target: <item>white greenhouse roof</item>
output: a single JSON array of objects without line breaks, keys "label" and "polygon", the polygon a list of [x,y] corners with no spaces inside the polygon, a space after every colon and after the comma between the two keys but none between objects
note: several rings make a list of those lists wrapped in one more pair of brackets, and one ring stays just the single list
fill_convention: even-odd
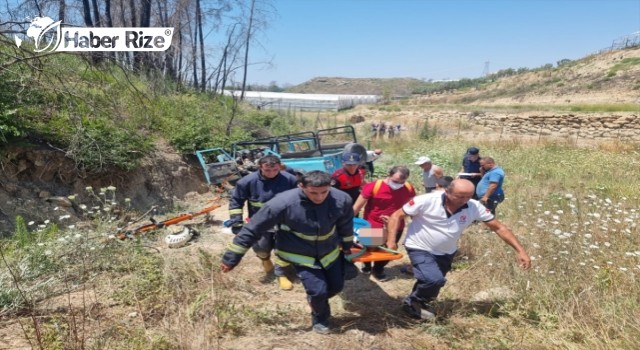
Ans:
[{"label": "white greenhouse roof", "polygon": [[[313,94],[291,93],[265,92],[255,91],[245,91],[245,101],[259,108],[272,109],[322,110],[340,110],[350,108],[360,104],[375,104],[380,100],[380,96],[374,95],[359,95],[337,94]],[[225,90],[224,94],[228,96],[233,95],[239,97],[241,93],[240,91],[231,91]]]}]

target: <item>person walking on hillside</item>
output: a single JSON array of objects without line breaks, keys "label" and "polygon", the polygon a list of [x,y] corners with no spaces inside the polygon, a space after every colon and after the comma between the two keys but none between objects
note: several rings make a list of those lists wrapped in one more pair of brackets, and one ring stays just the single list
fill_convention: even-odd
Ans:
[{"label": "person walking on hillside", "polygon": [[366,153],[367,156],[365,164],[366,164],[368,173],[367,175],[369,179],[373,178],[374,174],[374,161],[381,157],[383,152],[381,148],[377,148],[373,150],[367,150]]},{"label": "person walking on hillside", "polygon": [[360,164],[361,161],[360,154],[356,153],[344,153],[342,157],[343,167],[339,168],[331,175],[332,181],[332,186],[346,192],[351,198],[353,203],[356,201],[365,182],[366,170]]},{"label": "person walking on hillside", "polygon": [[[281,170],[281,162],[279,158],[273,155],[267,155],[258,160],[258,171],[249,174],[238,181],[232,193],[229,203],[229,210],[232,233],[237,234],[241,230],[244,224],[243,215],[243,209],[246,202],[248,206],[248,217],[251,219],[263,205],[277,194],[297,187],[297,177]],[[291,290],[293,285],[286,275],[285,268],[276,262],[275,269],[270,257],[275,243],[274,228],[270,228],[261,232],[261,237],[252,248],[262,263],[263,268],[266,274],[275,273],[279,287],[283,290]]]},{"label": "person walking on hillside", "polygon": [[235,237],[223,255],[221,269],[225,273],[237,266],[248,249],[260,238],[262,232],[277,226],[276,237],[276,253],[279,258],[293,265],[305,289],[311,310],[312,322],[312,330],[323,335],[330,332],[329,319],[331,315],[329,299],[339,293],[344,287],[346,261],[344,255],[349,254],[353,243],[353,203],[346,193],[331,187],[331,179],[329,174],[321,171],[311,171],[302,176],[299,188],[280,193],[260,209]]},{"label": "person walking on hillside", "polygon": [[480,159],[480,164],[483,175],[476,188],[476,194],[482,204],[490,210],[493,215],[496,215],[496,209],[499,203],[501,203],[504,199],[503,184],[505,176],[504,170],[496,164],[493,158],[489,157],[484,157]]},{"label": "person walking on hillside", "polygon": [[[364,187],[353,207],[354,215],[357,215],[364,206],[364,213],[363,218],[369,222],[372,228],[386,228],[388,217],[410,200],[416,195],[415,188],[406,180],[410,177],[410,172],[408,168],[404,166],[395,166],[390,169],[387,178],[368,183]],[[388,263],[388,261],[378,261],[373,264],[373,269],[371,263],[364,263],[362,270],[363,273],[372,273],[373,277],[380,281],[384,281],[387,277],[384,272],[384,268]],[[397,239],[400,240],[404,226],[403,222],[397,228]]]},{"label": "person walking on hillside", "polygon": [[[450,185],[454,178],[450,176],[444,176],[441,178],[436,180],[436,189],[431,193],[436,192],[444,192]],[[413,273],[413,269],[412,265],[409,264],[409,265],[402,267],[400,271],[403,273],[412,275]],[[400,221],[401,226],[403,223],[404,225],[404,221]],[[395,241],[399,241],[398,236]]]},{"label": "person walking on hillside", "polygon": [[[480,150],[476,147],[469,147],[466,153],[463,157],[461,170],[459,171],[464,175],[460,175],[459,178],[470,180],[476,188],[478,184],[482,177],[481,169],[480,164]],[[473,199],[478,199],[477,195],[474,193]]]},{"label": "person walking on hillside", "polygon": [[413,267],[413,273],[416,280],[411,293],[403,300],[403,310],[413,318],[435,320],[435,312],[431,303],[436,299],[441,289],[446,283],[446,274],[450,271],[454,257],[457,251],[457,243],[465,229],[476,220],[480,220],[516,251],[516,259],[521,268],[528,269],[531,265],[531,259],[522,245],[510,229],[499,221],[481,203],[471,198],[475,188],[469,180],[455,178],[444,192],[437,192],[417,196],[391,215],[388,226],[389,232],[386,245],[392,249],[397,249],[396,238],[397,229],[406,216],[411,216],[412,220],[408,228],[404,245]]},{"label": "person walking on hillside", "polygon": [[436,180],[440,178],[444,175],[442,168],[436,165],[433,165],[431,159],[426,156],[420,156],[414,164],[419,165],[422,170],[423,181],[423,185],[426,193],[432,192],[436,187]]}]

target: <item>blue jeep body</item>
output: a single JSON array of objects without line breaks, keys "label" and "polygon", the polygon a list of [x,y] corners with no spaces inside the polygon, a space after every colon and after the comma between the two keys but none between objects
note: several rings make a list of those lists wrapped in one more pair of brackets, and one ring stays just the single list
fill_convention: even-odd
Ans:
[{"label": "blue jeep body", "polygon": [[355,131],[352,126],[343,126],[339,127],[277,136],[249,141],[243,141],[232,144],[230,151],[218,148],[196,151],[196,155],[204,171],[206,181],[210,184],[235,183],[238,179],[252,171],[257,170],[257,166],[253,169],[250,164],[265,155],[272,154],[280,158],[282,163],[300,173],[316,170],[332,173],[342,166],[342,156],[345,151],[345,146],[351,145],[357,142]]}]

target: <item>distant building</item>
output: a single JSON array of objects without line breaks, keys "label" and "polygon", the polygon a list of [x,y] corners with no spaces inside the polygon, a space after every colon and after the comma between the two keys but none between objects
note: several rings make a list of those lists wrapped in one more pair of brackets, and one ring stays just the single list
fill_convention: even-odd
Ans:
[{"label": "distant building", "polygon": [[[337,111],[352,108],[357,105],[364,104],[376,104],[382,97],[375,95],[357,95],[335,94],[313,94],[291,93],[268,92],[252,91],[245,91],[244,100],[257,108],[266,109],[294,110],[318,111],[322,110]],[[224,95],[240,97],[241,91],[231,91],[225,90]]]}]

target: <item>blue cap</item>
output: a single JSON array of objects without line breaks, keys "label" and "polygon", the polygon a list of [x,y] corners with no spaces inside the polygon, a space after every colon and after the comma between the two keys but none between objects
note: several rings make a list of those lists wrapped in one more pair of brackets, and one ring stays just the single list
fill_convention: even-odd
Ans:
[{"label": "blue cap", "polygon": [[357,153],[344,153],[342,157],[342,160],[344,164],[351,165],[356,164],[360,164],[360,155]]}]

